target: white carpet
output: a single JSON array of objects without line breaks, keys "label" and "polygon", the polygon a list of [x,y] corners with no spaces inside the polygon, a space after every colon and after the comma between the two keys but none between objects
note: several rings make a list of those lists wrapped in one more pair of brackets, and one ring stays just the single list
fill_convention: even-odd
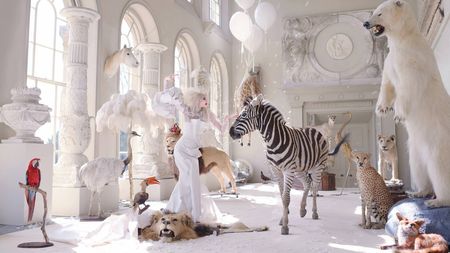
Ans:
[{"label": "white carpet", "polygon": [[[289,221],[290,235],[281,235],[278,223],[282,212],[281,201],[277,187],[273,184],[249,184],[239,188],[240,198],[214,196],[216,203],[222,212],[228,214],[223,219],[228,222],[233,222],[239,220],[249,226],[260,226],[265,225],[269,227],[269,231],[248,233],[215,235],[188,241],[182,241],[173,243],[147,242],[140,243],[130,240],[121,240],[114,243],[96,247],[86,247],[54,242],[55,246],[38,250],[17,248],[18,243],[33,241],[43,241],[40,229],[31,229],[0,236],[0,252],[99,252],[119,252],[123,253],[140,252],[209,252],[253,252],[257,253],[274,252],[379,252],[378,245],[394,241],[382,230],[365,230],[359,227],[360,219],[360,205],[359,194],[354,190],[346,190],[342,196],[337,196],[337,192],[319,192],[325,196],[318,198],[318,206],[319,220],[311,220],[311,207],[312,199],[308,198],[307,214],[305,218],[299,218],[299,204],[302,192],[294,190],[291,193],[291,200]],[[56,219],[55,222],[76,223],[81,230],[88,231],[94,228],[98,222],[83,222],[79,223],[75,220],[65,219]],[[61,229],[61,225],[55,224],[48,226],[47,230],[50,236]],[[163,202],[151,202],[151,208],[155,210],[165,206]]]}]

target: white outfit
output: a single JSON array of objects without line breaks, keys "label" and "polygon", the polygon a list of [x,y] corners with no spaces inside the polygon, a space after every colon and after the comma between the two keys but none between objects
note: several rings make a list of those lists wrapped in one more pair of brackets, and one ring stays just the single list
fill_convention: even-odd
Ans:
[{"label": "white outfit", "polygon": [[183,134],[176,144],[174,150],[174,154],[175,162],[179,170],[179,179],[172,193],[166,208],[173,212],[180,212],[185,211],[191,214],[194,221],[208,222],[216,222],[220,216],[220,212],[212,199],[201,195],[208,193],[207,187],[203,185],[200,180],[198,159],[201,155],[199,148],[201,147],[200,142],[200,136],[208,123],[202,121],[198,119],[192,119],[184,123]]}]

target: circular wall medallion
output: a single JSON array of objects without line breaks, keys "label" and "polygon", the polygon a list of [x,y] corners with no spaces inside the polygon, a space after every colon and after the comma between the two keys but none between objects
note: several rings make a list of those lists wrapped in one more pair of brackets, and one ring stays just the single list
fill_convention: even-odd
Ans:
[{"label": "circular wall medallion", "polygon": [[334,59],[341,60],[346,58],[352,53],[353,49],[353,43],[351,39],[345,34],[341,33],[334,35],[330,37],[326,44],[326,48],[328,53],[330,57]]},{"label": "circular wall medallion", "polygon": [[328,17],[312,29],[312,40],[309,46],[309,58],[313,67],[321,74],[333,79],[340,79],[351,78],[357,73],[367,68],[373,53],[373,38],[369,31],[362,26],[362,21],[354,16],[342,14]]}]

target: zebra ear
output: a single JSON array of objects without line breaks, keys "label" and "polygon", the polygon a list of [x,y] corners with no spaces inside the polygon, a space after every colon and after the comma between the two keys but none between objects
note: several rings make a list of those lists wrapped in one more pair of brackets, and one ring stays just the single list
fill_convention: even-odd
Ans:
[{"label": "zebra ear", "polygon": [[263,95],[261,94],[259,94],[254,100],[253,98],[252,105],[255,106],[260,105],[262,103],[263,99]]},{"label": "zebra ear", "polygon": [[249,96],[245,98],[244,103],[243,105],[246,106],[250,104],[252,102],[253,98],[252,96]]}]

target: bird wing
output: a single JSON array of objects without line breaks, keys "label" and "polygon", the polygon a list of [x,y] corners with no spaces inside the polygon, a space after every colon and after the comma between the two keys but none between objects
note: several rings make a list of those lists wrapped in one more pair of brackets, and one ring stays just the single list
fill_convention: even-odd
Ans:
[{"label": "bird wing", "polygon": [[38,170],[38,183],[36,187],[39,188],[41,181],[41,173],[40,169],[36,169]]},{"label": "bird wing", "polygon": [[30,185],[29,179],[30,175],[29,176],[30,170],[31,169],[27,169],[26,174],[26,185]]}]

